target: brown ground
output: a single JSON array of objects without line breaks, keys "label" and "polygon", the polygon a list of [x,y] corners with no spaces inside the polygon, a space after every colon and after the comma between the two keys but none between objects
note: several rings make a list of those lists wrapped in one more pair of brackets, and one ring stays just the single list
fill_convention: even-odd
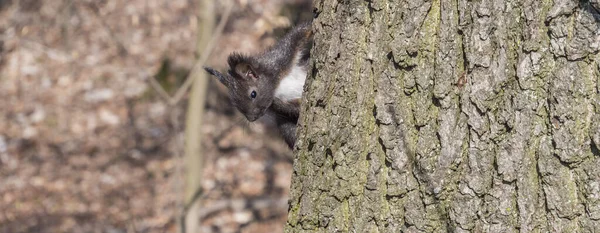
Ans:
[{"label": "brown ground", "polygon": [[[183,190],[181,158],[185,100],[175,107],[168,106],[148,84],[148,79],[155,78],[172,94],[193,65],[197,22],[197,0],[63,0],[44,1],[28,0],[0,0],[0,156],[0,232],[176,232],[178,215],[181,211]],[[287,209],[287,197],[291,171],[291,153],[268,124],[249,124],[230,106],[221,86],[211,81],[203,132],[206,161],[202,217],[203,232],[282,232]],[[233,50],[255,52],[273,42],[272,36],[281,30],[273,30],[297,18],[295,7],[310,11],[305,1],[239,0],[209,63],[222,68],[226,56]]]}]

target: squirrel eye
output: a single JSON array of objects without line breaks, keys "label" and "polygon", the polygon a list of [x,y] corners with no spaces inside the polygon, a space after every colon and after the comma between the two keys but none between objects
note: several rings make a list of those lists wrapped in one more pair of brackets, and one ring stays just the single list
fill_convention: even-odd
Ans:
[{"label": "squirrel eye", "polygon": [[256,91],[252,91],[250,95],[250,96],[252,99],[256,98],[257,94]]}]

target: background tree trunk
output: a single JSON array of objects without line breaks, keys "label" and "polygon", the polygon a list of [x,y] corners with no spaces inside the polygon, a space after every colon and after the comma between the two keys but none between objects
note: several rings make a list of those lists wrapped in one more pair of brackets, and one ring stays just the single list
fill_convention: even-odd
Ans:
[{"label": "background tree trunk", "polygon": [[[185,184],[184,205],[182,224],[179,229],[179,233],[191,233],[200,232],[200,217],[201,204],[199,198],[202,194],[201,182],[203,177],[204,163],[201,147],[202,143],[202,127],[208,81],[208,75],[200,69],[191,75],[194,80],[192,86],[187,110],[185,134],[185,151],[184,158],[186,174]],[[215,2],[211,0],[199,0],[198,37],[196,48],[197,54],[201,54],[208,49],[215,25]]]},{"label": "background tree trunk", "polygon": [[294,167],[287,231],[292,232],[545,232],[597,232],[600,228],[600,74],[599,70],[600,24],[596,2],[565,0],[513,0],[353,1],[316,0],[316,18],[314,22],[315,44],[312,53],[312,66],[305,93]]}]

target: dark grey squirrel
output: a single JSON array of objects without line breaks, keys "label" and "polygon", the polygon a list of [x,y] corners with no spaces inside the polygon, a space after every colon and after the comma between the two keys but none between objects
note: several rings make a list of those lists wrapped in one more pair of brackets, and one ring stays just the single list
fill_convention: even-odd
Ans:
[{"label": "dark grey squirrel", "polygon": [[230,97],[234,106],[250,121],[254,121],[267,114],[273,115],[280,133],[290,148],[294,146],[296,139],[296,124],[299,118],[300,102],[306,77],[310,54],[310,48],[312,44],[312,31],[310,23],[302,23],[292,29],[272,46],[261,53],[250,56],[237,53],[232,53],[228,58],[229,71],[225,74],[208,67],[204,67],[206,71],[215,77],[228,88]]}]

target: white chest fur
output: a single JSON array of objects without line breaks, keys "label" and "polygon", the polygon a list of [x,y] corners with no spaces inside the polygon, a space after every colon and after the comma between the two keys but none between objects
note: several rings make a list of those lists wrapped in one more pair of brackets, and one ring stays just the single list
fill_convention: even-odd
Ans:
[{"label": "white chest fur", "polygon": [[301,98],[306,77],[307,73],[303,68],[297,65],[294,65],[290,72],[280,81],[279,85],[275,91],[275,97],[276,97],[284,101],[288,101]]}]

